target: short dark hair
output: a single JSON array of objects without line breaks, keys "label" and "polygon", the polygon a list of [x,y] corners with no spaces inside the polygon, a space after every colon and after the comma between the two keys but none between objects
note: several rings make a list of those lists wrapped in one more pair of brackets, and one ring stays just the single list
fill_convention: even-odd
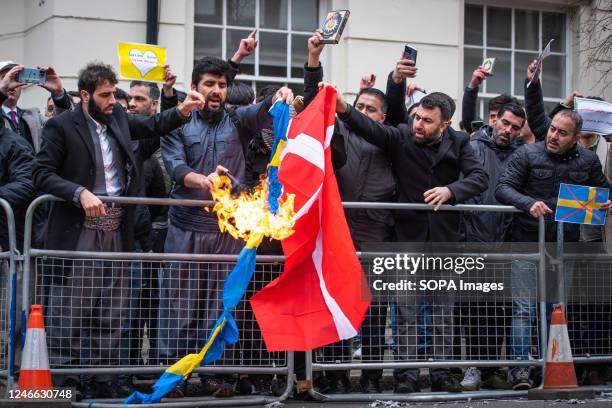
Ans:
[{"label": "short dark hair", "polygon": [[135,86],[145,86],[149,87],[149,97],[153,100],[159,100],[160,96],[160,90],[158,84],[153,82],[137,80],[132,80],[129,86],[130,89]]},{"label": "short dark hair", "polygon": [[279,85],[268,85],[263,87],[258,90],[257,95],[256,102],[258,103],[262,101],[269,96],[272,95],[276,94],[276,92],[282,87]]},{"label": "short dark hair", "polygon": [[523,119],[523,123],[525,121],[526,117],[525,110],[519,105],[513,103],[509,103],[504,105],[499,109],[497,114],[497,118],[501,118],[504,114],[504,113],[508,111],[517,116]]},{"label": "short dark hair", "polygon": [[129,104],[130,98],[127,92],[126,92],[122,89],[118,87],[116,87],[115,90],[115,99],[121,99],[127,101]]},{"label": "short dark hair", "polygon": [[434,92],[427,95],[420,100],[421,107],[428,109],[440,108],[442,120],[447,121],[451,119],[452,115],[452,108],[449,102],[450,97],[447,95],[440,92]]},{"label": "short dark hair", "polygon": [[230,64],[226,61],[219,58],[206,56],[202,58],[196,62],[192,72],[192,85],[197,86],[201,79],[204,74],[210,74],[218,76],[224,76],[229,84],[230,80],[229,73],[231,72],[231,68]]},{"label": "short dark hair", "polygon": [[375,97],[381,101],[382,105],[382,110],[385,114],[388,110],[388,101],[386,96],[385,93],[380,90],[376,88],[364,88],[359,91],[359,92],[355,101],[355,103],[356,103],[360,96],[365,94],[366,95],[370,95]]},{"label": "short dark hair", "polygon": [[490,100],[488,103],[488,107],[489,111],[497,111],[504,105],[511,103],[521,106],[521,105],[517,98],[514,97],[505,93],[503,93]]},{"label": "short dark hair", "polygon": [[109,82],[112,85],[116,85],[118,82],[116,75],[111,65],[107,65],[100,62],[90,62],[78,73],[78,90],[80,91],[84,90],[93,95],[94,92],[97,87],[105,82]]},{"label": "short dark hair", "polygon": [[246,84],[238,81],[234,81],[228,86],[227,93],[226,103],[237,106],[246,106],[252,104],[255,98],[255,94],[252,88]]},{"label": "short dark hair", "polygon": [[573,110],[569,109],[562,109],[555,114],[555,117],[560,115],[568,117],[574,124],[575,128],[575,132],[574,133],[576,134],[580,133],[582,128],[583,122],[583,120],[579,113]]}]

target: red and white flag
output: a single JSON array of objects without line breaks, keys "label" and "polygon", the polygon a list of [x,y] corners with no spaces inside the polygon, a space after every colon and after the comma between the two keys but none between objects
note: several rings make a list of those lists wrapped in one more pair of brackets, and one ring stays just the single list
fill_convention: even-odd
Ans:
[{"label": "red and white flag", "polygon": [[308,107],[290,122],[287,133],[287,143],[281,154],[282,159],[278,177],[283,186],[283,193],[295,194],[296,225],[294,234],[281,242],[286,259],[284,273],[252,297],[250,301],[261,330],[268,351],[305,351],[353,337],[357,334],[370,303],[370,291],[355,251],[345,217],[332,165],[330,144],[334,128],[336,99],[336,89],[326,85]]}]

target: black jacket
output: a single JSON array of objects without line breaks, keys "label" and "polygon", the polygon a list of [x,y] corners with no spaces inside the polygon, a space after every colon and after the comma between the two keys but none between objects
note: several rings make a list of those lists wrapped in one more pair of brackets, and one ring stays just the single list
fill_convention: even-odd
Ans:
[{"label": "black jacket", "polygon": [[[545,216],[546,228],[546,241],[551,242],[556,241],[556,232],[557,224],[554,219],[560,184],[565,183],[607,188],[608,184],[602,172],[602,168],[598,158],[594,152],[583,148],[577,145],[564,155],[555,155],[548,152],[544,141],[533,144],[524,145],[518,149],[509,160],[505,170],[501,176],[497,185],[495,196],[502,204],[512,205],[525,212],[514,214],[514,218],[508,239],[514,242],[536,242],[538,238],[538,220],[529,214],[529,210],[536,201],[542,201],[552,210],[554,214]],[[580,224],[564,223],[564,242],[577,242],[579,237]]]},{"label": "black jacket", "polygon": [[[465,204],[488,205],[500,205],[499,201],[495,197],[495,190],[500,177],[504,170],[510,158],[518,146],[516,142],[508,146],[499,146],[492,140],[488,126],[483,126],[476,134],[470,143],[478,160],[482,165],[488,176],[488,188],[482,193],[467,200]],[[513,213],[487,212],[470,212],[463,212],[463,224],[466,242],[503,242],[513,217]]]},{"label": "black jacket", "polygon": [[[396,185],[392,171],[390,160],[383,150],[360,137],[348,126],[341,120],[336,120],[331,143],[332,151],[332,160],[339,191],[342,201],[383,202],[395,201]],[[389,240],[392,234],[393,219],[391,211],[376,209],[345,209],[346,219],[356,246],[363,242],[380,242]],[[323,74],[322,67],[312,68],[305,66],[304,73],[304,105],[308,106],[318,91],[318,83],[323,80]]]},{"label": "black jacket", "polygon": [[[449,188],[453,195],[449,204],[461,203],[469,198],[482,192],[487,188],[487,175],[476,158],[470,145],[468,136],[448,128],[443,134],[434,160],[430,163],[423,147],[417,144],[411,129],[405,123],[395,127],[381,124],[368,118],[349,106],[348,111],[338,116],[355,132],[372,144],[381,148],[390,158],[398,185],[399,202],[424,203],[423,193],[434,187],[445,186]],[[397,211],[395,217],[395,226],[398,241],[415,242],[456,242],[460,240],[459,229],[460,216],[458,212],[408,211]]]},{"label": "black jacket", "polygon": [[[32,183],[32,172],[34,160],[31,146],[21,137],[0,123],[0,197],[9,203],[15,216],[18,248],[22,248],[23,240],[23,231],[25,215],[28,205],[35,196],[35,192]],[[4,211],[0,208],[0,241],[1,251],[8,251],[8,228]]]},{"label": "black jacket", "polygon": [[540,82],[532,83],[528,88],[527,85],[528,81],[525,79],[525,107],[527,114],[527,118],[528,124],[534,135],[537,140],[545,140],[550,125],[552,121],[551,118],[559,111],[568,108],[563,105],[559,104],[551,111],[549,115],[546,115],[544,108],[543,95]]},{"label": "black jacket", "polygon": [[[53,204],[49,218],[48,231],[45,240],[45,247],[52,249],[74,250],[84,217],[84,212],[81,208],[75,195],[78,188],[82,186],[92,191],[95,178],[95,163],[93,142],[82,106],[78,105],[73,111],[66,112],[49,120],[44,128],[41,151],[37,154],[33,177],[36,188],[42,192],[56,195],[66,201]],[[126,185],[124,191],[124,196],[137,196],[139,186],[137,182],[139,176],[130,139],[140,139],[157,137],[170,132],[184,123],[177,109],[168,110],[152,117],[126,114],[120,106],[116,105],[108,123],[108,130],[111,137],[115,137],[124,155],[125,163]],[[124,251],[130,252],[133,248],[134,232],[134,206],[126,206],[122,223],[122,232]]]}]

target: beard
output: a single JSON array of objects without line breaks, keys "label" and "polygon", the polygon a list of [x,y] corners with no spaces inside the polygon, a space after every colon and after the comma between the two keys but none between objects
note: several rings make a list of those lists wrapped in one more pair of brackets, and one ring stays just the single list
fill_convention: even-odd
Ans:
[{"label": "beard", "polygon": [[96,121],[101,124],[105,124],[104,125],[108,124],[108,115],[105,114],[95,102],[92,97],[91,99],[90,97],[88,104],[88,112],[91,117]]},{"label": "beard", "polygon": [[212,109],[206,104],[204,108],[201,112],[203,119],[210,123],[216,123],[220,121],[223,116],[223,105],[222,103],[218,109]]},{"label": "beard", "polygon": [[511,145],[513,141],[511,135],[507,134],[504,135],[505,139],[506,140],[501,140],[500,138],[500,134],[496,128],[494,126],[492,133],[492,138],[496,145],[500,146],[501,147],[506,147]]}]

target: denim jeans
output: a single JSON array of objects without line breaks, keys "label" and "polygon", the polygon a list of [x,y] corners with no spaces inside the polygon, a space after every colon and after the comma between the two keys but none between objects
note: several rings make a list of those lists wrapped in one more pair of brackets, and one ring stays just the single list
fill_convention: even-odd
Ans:
[{"label": "denim jeans", "polygon": [[511,275],[512,297],[512,315],[510,337],[510,359],[528,359],[531,351],[532,343],[532,330],[535,325],[537,306],[537,268],[536,263],[522,260],[516,260],[512,262]]}]

